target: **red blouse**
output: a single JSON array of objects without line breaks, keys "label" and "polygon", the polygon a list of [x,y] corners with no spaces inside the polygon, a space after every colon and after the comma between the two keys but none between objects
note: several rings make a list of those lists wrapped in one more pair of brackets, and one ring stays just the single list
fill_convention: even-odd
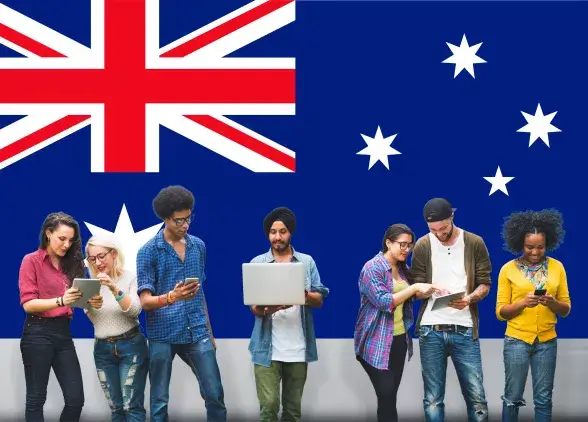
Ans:
[{"label": "red blouse", "polygon": [[[67,276],[53,266],[50,258],[47,252],[41,248],[24,256],[19,273],[19,279],[20,301],[21,305],[33,299],[50,299],[63,296],[67,288]],[[69,307],[65,306],[35,314],[41,317],[73,317],[73,310]]]}]

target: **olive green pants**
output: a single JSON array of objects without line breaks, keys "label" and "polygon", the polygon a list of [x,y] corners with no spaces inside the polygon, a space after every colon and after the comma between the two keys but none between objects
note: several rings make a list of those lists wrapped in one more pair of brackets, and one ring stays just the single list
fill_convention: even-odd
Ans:
[{"label": "olive green pants", "polygon": [[254,370],[258,400],[260,405],[260,422],[273,422],[278,420],[278,415],[280,408],[280,381],[282,389],[282,421],[299,421],[301,417],[301,404],[303,391],[307,376],[307,368],[308,364],[305,362],[297,362],[293,363],[287,362],[272,361],[270,367],[258,365],[254,365]]}]

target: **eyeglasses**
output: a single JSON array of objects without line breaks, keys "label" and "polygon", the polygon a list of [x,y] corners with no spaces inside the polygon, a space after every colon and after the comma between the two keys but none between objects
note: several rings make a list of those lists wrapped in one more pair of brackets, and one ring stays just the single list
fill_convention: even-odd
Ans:
[{"label": "eyeglasses", "polygon": [[412,248],[414,245],[414,243],[410,242],[403,242],[393,241],[394,243],[398,243],[400,247],[401,250],[412,249]]},{"label": "eyeglasses", "polygon": [[175,223],[178,227],[182,226],[186,223],[190,224],[193,220],[193,214],[191,214],[187,217],[183,218],[171,218]]},{"label": "eyeglasses", "polygon": [[87,259],[90,262],[95,263],[98,259],[98,261],[103,262],[108,254],[113,250],[111,249],[107,252],[98,254],[95,256],[88,256]]}]

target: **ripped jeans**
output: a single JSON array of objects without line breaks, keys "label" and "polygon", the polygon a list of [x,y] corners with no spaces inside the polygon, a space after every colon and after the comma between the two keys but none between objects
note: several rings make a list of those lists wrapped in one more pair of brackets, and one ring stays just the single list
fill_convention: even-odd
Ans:
[{"label": "ripped jeans", "polygon": [[426,421],[431,422],[445,421],[445,410],[444,403],[446,383],[447,359],[450,355],[455,368],[467,409],[468,422],[488,422],[488,409],[483,382],[483,376],[480,345],[478,340],[473,340],[471,328],[451,332],[434,330],[431,326],[421,326],[419,332],[419,347],[424,387],[424,410]]},{"label": "ripped jeans", "polygon": [[529,367],[531,367],[534,406],[535,410],[535,422],[547,422],[552,420],[552,392],[553,392],[557,353],[557,340],[553,339],[542,343],[536,339],[532,345],[509,336],[505,336],[503,353],[505,370],[505,388],[503,397],[502,422],[518,422],[519,407],[526,405],[523,396],[528,375]]},{"label": "ripped jeans", "polygon": [[98,378],[111,410],[112,422],[146,422],[146,411],[144,405],[144,393],[149,366],[147,342],[143,334],[139,333],[133,337],[109,342],[108,340],[96,339],[94,347],[94,357]]}]

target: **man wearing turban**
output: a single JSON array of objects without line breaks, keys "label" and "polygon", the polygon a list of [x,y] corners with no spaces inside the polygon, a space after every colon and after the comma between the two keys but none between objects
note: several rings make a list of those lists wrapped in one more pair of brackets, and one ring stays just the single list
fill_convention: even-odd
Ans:
[{"label": "man wearing turban", "polygon": [[[301,420],[301,401],[306,380],[308,363],[317,361],[318,357],[313,319],[310,308],[320,308],[323,303],[323,298],[328,296],[330,290],[322,284],[315,261],[310,255],[294,250],[290,242],[296,228],[296,219],[294,213],[286,207],[280,207],[271,211],[263,220],[263,230],[270,243],[270,250],[253,258],[252,263],[278,263],[299,262],[303,263],[306,271],[306,304],[302,306],[252,306],[251,310],[256,318],[249,346],[254,369],[257,394],[260,405],[260,422],[277,421],[280,408],[280,395],[282,398],[282,420]],[[282,394],[280,394],[280,381],[282,385]]]}]

